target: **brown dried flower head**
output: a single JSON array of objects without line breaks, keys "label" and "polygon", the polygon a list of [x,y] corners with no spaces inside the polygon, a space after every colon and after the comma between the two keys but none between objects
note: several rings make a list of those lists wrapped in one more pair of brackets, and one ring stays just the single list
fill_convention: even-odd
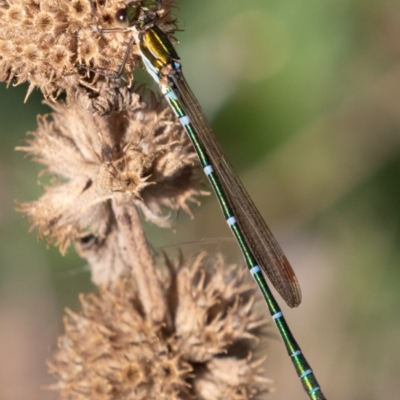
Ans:
[{"label": "brown dried flower head", "polygon": [[[69,1],[49,0],[5,0],[0,2],[0,80],[19,84],[28,81],[30,84],[27,96],[38,86],[46,97],[56,98],[64,89],[69,93],[80,85],[84,87],[93,87],[93,74],[88,74],[89,70],[81,67],[82,66],[109,73],[117,71],[123,60],[131,34],[127,32],[119,32],[100,34],[97,29],[89,0],[73,0]],[[116,28],[114,18],[117,8],[124,7],[124,3],[119,0],[106,0],[95,2],[97,20],[101,28]],[[171,1],[162,1],[162,6],[158,12],[160,26],[169,35],[173,34],[175,21],[170,17]],[[140,63],[136,46],[133,46],[125,66],[129,79],[132,79],[132,71]]]},{"label": "brown dried flower head", "polygon": [[133,280],[128,278],[107,289],[103,287],[98,295],[81,296],[82,312],[76,313],[69,310],[64,320],[65,334],[59,338],[57,351],[49,363],[49,368],[57,382],[50,388],[59,391],[60,399],[79,400],[179,399],[242,400],[255,398],[259,393],[267,393],[270,381],[261,375],[263,359],[255,359],[252,352],[266,321],[255,313],[253,305],[256,291],[254,283],[247,283],[247,271],[234,265],[226,266],[222,256],[207,256],[203,253],[188,262],[167,260],[168,271],[158,277],[168,308],[165,320],[157,325],[144,315],[142,301]]},{"label": "brown dried flower head", "polygon": [[95,116],[73,102],[69,107],[61,103],[51,105],[55,112],[49,115],[38,118],[38,128],[27,141],[28,145],[17,148],[46,166],[42,173],[53,177],[49,185],[45,186],[46,192],[39,200],[19,205],[19,211],[23,212],[33,227],[37,227],[39,237],[47,236],[49,242],[55,242],[63,253],[71,242],[91,234],[103,239],[111,232],[114,221],[112,202],[139,208],[148,220],[162,227],[170,227],[171,215],[164,212],[165,207],[176,211],[181,208],[191,215],[187,202],[197,202],[196,197],[207,193],[199,189],[199,176],[195,162],[196,158],[187,136],[169,108],[164,108],[160,100],[153,95],[149,96],[147,106],[137,94],[128,94],[122,111],[115,111],[106,116]]}]

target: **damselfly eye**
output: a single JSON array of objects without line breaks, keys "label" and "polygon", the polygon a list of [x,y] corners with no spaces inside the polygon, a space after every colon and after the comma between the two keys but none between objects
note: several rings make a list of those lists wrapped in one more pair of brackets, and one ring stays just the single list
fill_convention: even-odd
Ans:
[{"label": "damselfly eye", "polygon": [[128,15],[128,11],[127,8],[123,8],[116,11],[115,18],[116,23],[121,27],[129,27],[130,23]]},{"label": "damselfly eye", "polygon": [[115,15],[116,23],[120,26],[126,28],[132,26],[138,20],[141,10],[141,8],[135,3],[131,2],[124,8],[118,9]]},{"label": "damselfly eye", "polygon": [[144,0],[143,3],[142,8],[147,11],[156,12],[160,9],[160,2],[157,0]]}]

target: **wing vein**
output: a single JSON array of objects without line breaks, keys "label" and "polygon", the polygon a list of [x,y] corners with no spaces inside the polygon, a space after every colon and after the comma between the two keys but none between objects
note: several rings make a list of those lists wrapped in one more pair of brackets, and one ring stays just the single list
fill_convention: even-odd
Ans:
[{"label": "wing vein", "polygon": [[178,78],[173,78],[183,108],[191,120],[200,140],[206,151],[220,180],[222,187],[229,198],[227,199],[245,236],[247,243],[261,267],[276,289],[291,308],[299,305],[301,301],[301,290],[294,272],[284,253],[242,184],[232,166],[224,154],[197,100],[192,92],[183,75]]}]

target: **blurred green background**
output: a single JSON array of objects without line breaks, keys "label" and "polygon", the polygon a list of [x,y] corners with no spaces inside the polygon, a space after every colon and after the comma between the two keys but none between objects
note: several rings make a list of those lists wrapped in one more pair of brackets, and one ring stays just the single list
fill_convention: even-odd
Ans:
[{"label": "blurred green background", "polygon": [[[328,399],[367,400],[397,398],[400,366],[400,144],[400,2],[389,0],[290,1],[240,0],[182,0],[175,12],[184,31],[177,34],[181,44],[178,48],[186,77],[207,113],[219,139],[254,200],[294,266],[303,291],[303,303],[295,311],[284,308],[289,324],[313,367]],[[36,184],[39,166],[27,160],[13,148],[20,144],[25,132],[36,128],[36,114],[49,111],[41,102],[40,93],[36,92],[23,104],[26,87],[7,88],[2,83],[0,90],[0,394],[0,400],[53,399],[56,393],[42,392],[39,385],[51,382],[44,365],[62,329],[63,307],[78,308],[77,293],[92,290],[85,264],[71,249],[66,257],[60,256],[57,250],[36,242],[35,234],[27,234],[28,224],[14,210],[14,200],[26,201],[36,199],[42,191]],[[204,198],[201,208],[193,207],[195,220],[179,215],[174,232],[150,228],[151,241],[157,246],[229,235],[215,198]],[[265,345],[267,376],[275,380],[276,391],[265,397],[272,400],[306,399],[281,341],[273,338]]]}]

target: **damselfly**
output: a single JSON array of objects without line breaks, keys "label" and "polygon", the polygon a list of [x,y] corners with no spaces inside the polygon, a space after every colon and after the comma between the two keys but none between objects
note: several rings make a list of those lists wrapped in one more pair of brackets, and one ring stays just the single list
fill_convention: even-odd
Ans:
[{"label": "damselfly", "polygon": [[[157,24],[159,20],[159,4],[157,0],[139,0],[117,10],[115,18],[119,28],[103,29],[97,26],[100,33],[121,32],[130,32],[131,38],[123,62],[115,77],[121,75],[130,53],[131,46],[135,43],[138,48],[145,68],[159,86],[167,101],[189,136],[205,173],[213,188],[222,209],[223,214],[239,245],[249,269],[259,287],[282,337],[297,373],[310,399],[321,400],[325,398],[313,372],[301,351],[289,328],[277,303],[273,296],[263,275],[265,273],[279,293],[290,307],[298,306],[301,301],[301,292],[298,282],[290,264],[221,149],[199,104],[183,76],[179,57],[168,37]],[[94,2],[90,0],[96,24]]]}]

